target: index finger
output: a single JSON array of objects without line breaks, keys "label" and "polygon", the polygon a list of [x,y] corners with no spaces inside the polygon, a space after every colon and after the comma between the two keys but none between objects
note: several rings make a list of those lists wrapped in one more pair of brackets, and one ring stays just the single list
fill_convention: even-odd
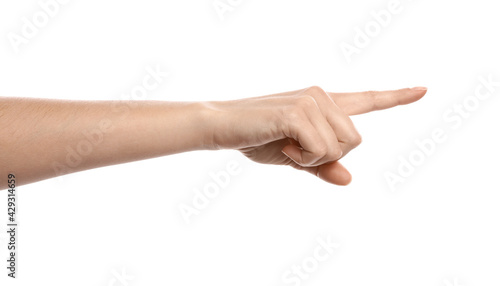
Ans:
[{"label": "index finger", "polygon": [[372,91],[349,93],[329,93],[329,94],[338,106],[348,115],[354,115],[366,113],[373,111],[385,109],[414,102],[423,97],[427,91],[427,87],[413,87],[415,88],[410,88],[388,91]]}]

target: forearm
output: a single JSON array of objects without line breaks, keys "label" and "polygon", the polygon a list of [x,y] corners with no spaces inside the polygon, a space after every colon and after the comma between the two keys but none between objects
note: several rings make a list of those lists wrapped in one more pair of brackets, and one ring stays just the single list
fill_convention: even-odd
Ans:
[{"label": "forearm", "polygon": [[78,171],[105,166],[188,151],[211,148],[207,115],[208,109],[201,103],[146,101],[125,102],[121,101],[68,101],[36,99],[0,98],[0,189],[6,189],[7,173],[15,173],[20,185]]}]

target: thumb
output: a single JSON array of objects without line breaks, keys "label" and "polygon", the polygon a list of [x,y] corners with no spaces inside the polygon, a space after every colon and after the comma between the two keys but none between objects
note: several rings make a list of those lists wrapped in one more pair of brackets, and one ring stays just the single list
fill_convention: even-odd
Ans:
[{"label": "thumb", "polygon": [[352,177],[349,171],[338,161],[334,161],[321,165],[317,167],[318,169],[317,176],[323,180],[330,183],[337,185],[341,185],[343,186],[347,185],[352,181]]}]

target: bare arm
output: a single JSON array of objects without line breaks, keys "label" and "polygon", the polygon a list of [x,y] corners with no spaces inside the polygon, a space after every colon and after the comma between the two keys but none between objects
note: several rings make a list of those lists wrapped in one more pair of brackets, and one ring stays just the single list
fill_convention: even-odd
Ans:
[{"label": "bare arm", "polygon": [[202,103],[180,103],[152,101],[146,102],[94,101],[70,101],[39,99],[11,98],[0,98],[0,189],[6,188],[7,173],[16,173],[18,185],[25,184],[69,173],[110,165],[205,148],[206,122]]},{"label": "bare arm", "polygon": [[18,185],[29,183],[82,170],[194,150],[237,149],[252,160],[261,163],[288,165],[311,173],[330,183],[345,185],[351,181],[350,174],[338,161],[362,141],[349,116],[410,103],[420,99],[426,92],[426,88],[405,89],[393,91],[350,93],[328,93],[317,87],[312,87],[301,90],[266,96],[222,102],[216,102],[104,101],[72,101],[18,98],[0,98],[0,189],[7,188],[7,173],[15,173]]}]

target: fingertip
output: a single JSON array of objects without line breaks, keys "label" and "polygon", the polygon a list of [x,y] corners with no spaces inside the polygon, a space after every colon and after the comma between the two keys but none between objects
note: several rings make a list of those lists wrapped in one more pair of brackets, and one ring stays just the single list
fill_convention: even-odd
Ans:
[{"label": "fingertip", "polygon": [[336,161],[319,166],[318,177],[327,182],[337,185],[345,186],[349,184],[352,180],[352,176],[348,170],[347,170],[340,162]]},{"label": "fingertip", "polygon": [[414,88],[409,88],[398,90],[401,92],[398,100],[399,102],[395,105],[404,105],[409,104],[415,102],[419,100],[425,95],[427,91],[427,87],[412,87]]},{"label": "fingertip", "polygon": [[345,168],[345,172],[342,174],[340,174],[338,180],[336,184],[341,186],[345,186],[349,185],[352,181],[352,176],[349,171],[348,172]]},{"label": "fingertip", "polygon": [[416,95],[415,97],[415,101],[421,99],[427,92],[427,87],[414,87],[410,89]]},{"label": "fingertip", "polygon": [[338,181],[338,185],[345,186],[349,185],[352,181],[352,176],[349,171],[345,170],[346,171],[342,176],[342,178]]}]

